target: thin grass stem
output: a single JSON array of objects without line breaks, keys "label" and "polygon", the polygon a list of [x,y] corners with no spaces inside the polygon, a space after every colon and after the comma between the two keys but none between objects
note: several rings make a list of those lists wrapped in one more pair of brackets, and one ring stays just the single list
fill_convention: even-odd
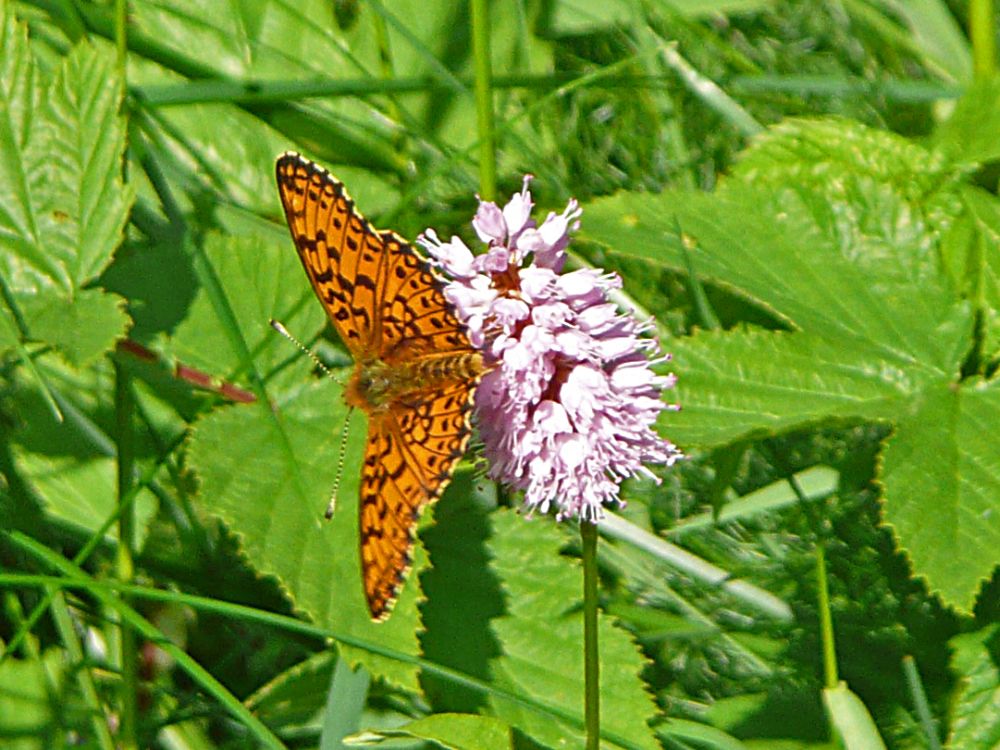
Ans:
[{"label": "thin grass stem", "polygon": [[585,682],[584,718],[586,730],[586,750],[599,750],[600,740],[600,696],[598,626],[598,598],[597,545],[598,534],[596,524],[581,520],[580,526],[584,580],[584,648]]},{"label": "thin grass stem", "polygon": [[838,681],[834,635],[830,605],[824,547],[820,542],[816,548],[816,568],[820,625],[824,674],[824,687],[831,690],[837,687]]}]

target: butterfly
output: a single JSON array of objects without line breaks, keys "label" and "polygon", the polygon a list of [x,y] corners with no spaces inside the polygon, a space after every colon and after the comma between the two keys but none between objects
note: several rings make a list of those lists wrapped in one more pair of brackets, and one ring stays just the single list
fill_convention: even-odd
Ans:
[{"label": "butterfly", "polygon": [[372,619],[387,618],[409,569],[416,523],[424,506],[440,497],[467,445],[471,433],[470,416],[473,395],[484,366],[481,355],[473,348],[443,291],[443,283],[417,249],[393,232],[375,229],[363,217],[341,183],[326,170],[295,152],[286,152],[276,162],[276,179],[287,222],[305,271],[335,330],[356,362],[344,392],[345,403],[366,412],[369,429],[361,472],[359,507],[360,555],[364,593]]}]

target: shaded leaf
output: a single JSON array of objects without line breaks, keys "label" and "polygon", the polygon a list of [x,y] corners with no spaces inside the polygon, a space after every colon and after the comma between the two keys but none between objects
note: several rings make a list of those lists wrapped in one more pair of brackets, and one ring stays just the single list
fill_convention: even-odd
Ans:
[{"label": "shaded leaf", "polygon": [[997,632],[997,626],[993,625],[978,631],[957,636],[951,639],[950,644],[953,650],[952,669],[961,681],[952,707],[951,728],[948,744],[950,748],[977,748],[996,747],[1000,740],[1000,670],[990,646]]},{"label": "shaded leaf", "polygon": [[[511,512],[493,513],[496,530],[490,546],[494,555],[494,566],[507,594],[508,613],[492,623],[504,653],[492,661],[491,668],[496,685],[581,719],[579,724],[570,724],[492,694],[491,703],[498,716],[543,744],[578,747],[583,745],[582,712],[584,689],[582,596],[582,570],[577,561],[559,554],[565,538],[549,517],[528,521]],[[628,742],[630,747],[659,748],[648,723],[659,712],[639,675],[646,663],[630,636],[605,615],[599,618],[601,716],[603,741],[610,746],[621,746],[609,738],[616,737]]]}]

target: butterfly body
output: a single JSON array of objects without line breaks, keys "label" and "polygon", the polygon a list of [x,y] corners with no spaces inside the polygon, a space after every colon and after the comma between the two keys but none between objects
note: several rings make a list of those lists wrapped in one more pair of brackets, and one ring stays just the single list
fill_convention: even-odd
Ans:
[{"label": "butterfly body", "polygon": [[477,378],[484,371],[482,358],[478,351],[458,354],[426,355],[417,360],[395,363],[377,358],[358,362],[345,390],[344,399],[347,404],[371,412],[392,408],[395,403],[410,403],[424,394]]},{"label": "butterfly body", "polygon": [[416,522],[423,507],[441,495],[472,434],[469,422],[472,396],[484,367],[481,356],[470,344],[443,292],[443,285],[419,252],[396,234],[373,228],[354,206],[343,185],[320,166],[291,151],[277,159],[276,176],[286,219],[305,271],[334,328],[355,360],[355,368],[344,392],[345,401],[368,415],[368,431],[359,492],[359,527],[362,582],[371,617],[383,620],[389,613],[408,570]]}]

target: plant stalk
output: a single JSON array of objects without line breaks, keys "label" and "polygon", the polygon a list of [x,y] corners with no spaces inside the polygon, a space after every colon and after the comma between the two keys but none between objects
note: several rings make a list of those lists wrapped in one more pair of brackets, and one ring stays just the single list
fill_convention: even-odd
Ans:
[{"label": "plant stalk", "polygon": [[[134,505],[130,500],[134,460],[134,437],[132,427],[132,418],[134,406],[130,377],[117,362],[115,366],[116,382],[115,397],[118,459],[117,466],[119,518],[118,525],[119,541],[116,558],[116,576],[121,583],[130,584],[134,577],[133,547],[135,522]],[[138,710],[139,668],[135,631],[119,618],[120,630],[119,656],[121,673],[120,694],[121,725],[119,739],[119,746],[128,750],[138,747]]]},{"label": "plant stalk", "polygon": [[969,4],[969,35],[971,40],[974,78],[980,80],[989,78],[995,74],[996,68],[996,46],[995,13],[993,0],[972,0]]},{"label": "plant stalk", "polygon": [[836,661],[836,655],[825,560],[825,550],[822,544],[817,544],[816,551],[816,569],[818,596],[818,603],[824,674],[824,686],[828,689],[835,689],[838,684],[838,675]]},{"label": "plant stalk", "polygon": [[599,672],[598,623],[598,582],[596,549],[598,536],[596,523],[581,521],[580,526],[584,580],[584,644],[585,690],[584,716],[587,740],[586,745],[587,750],[598,750],[600,739],[600,695]]},{"label": "plant stalk", "polygon": [[487,0],[470,0],[474,65],[474,86],[476,103],[479,140],[479,170],[480,196],[482,200],[489,201],[495,200],[497,190],[496,181],[496,136],[493,107],[492,76],[490,50],[490,33]]}]

